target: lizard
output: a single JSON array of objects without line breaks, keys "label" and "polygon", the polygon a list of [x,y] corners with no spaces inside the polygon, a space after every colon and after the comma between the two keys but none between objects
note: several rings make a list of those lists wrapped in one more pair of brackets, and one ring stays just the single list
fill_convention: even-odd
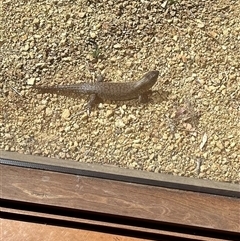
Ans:
[{"label": "lizard", "polygon": [[146,102],[148,99],[148,95],[152,92],[151,88],[156,82],[158,78],[159,71],[155,70],[154,71],[150,71],[145,74],[140,80],[133,82],[126,82],[122,83],[112,82],[102,82],[102,79],[100,79],[94,83],[90,83],[84,82],[76,84],[70,85],[44,86],[34,86],[33,88],[38,90],[44,93],[49,92],[67,92],[79,94],[85,94],[90,95],[90,99],[87,105],[88,110],[90,114],[92,108],[95,104],[103,101],[104,100],[129,100],[138,98],[139,102]]}]

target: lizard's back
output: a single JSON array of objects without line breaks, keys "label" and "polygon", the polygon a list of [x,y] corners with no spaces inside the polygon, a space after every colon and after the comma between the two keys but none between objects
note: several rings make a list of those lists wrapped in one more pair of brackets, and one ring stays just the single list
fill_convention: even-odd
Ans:
[{"label": "lizard's back", "polygon": [[61,91],[59,92],[65,91],[74,93],[85,94],[95,94],[99,97],[103,99],[114,100],[127,100],[137,98],[142,94],[146,92],[156,83],[159,73],[159,71],[150,71],[143,76],[139,81],[133,82],[118,83],[114,82],[105,82],[85,83],[87,82],[71,85],[65,85],[49,87],[50,86],[42,87],[34,87],[44,92],[56,92]]}]

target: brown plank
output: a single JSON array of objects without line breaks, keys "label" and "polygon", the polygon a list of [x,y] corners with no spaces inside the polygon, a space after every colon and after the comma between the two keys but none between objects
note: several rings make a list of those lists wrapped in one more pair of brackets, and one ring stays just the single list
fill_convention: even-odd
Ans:
[{"label": "brown plank", "polygon": [[189,192],[168,189],[120,182],[58,173],[1,165],[0,170],[2,175],[0,184],[2,192],[2,198],[16,200],[67,207],[133,217],[148,219],[168,222],[216,229],[230,231],[240,232],[240,224],[239,220],[240,204],[239,199]]},{"label": "brown plank", "polygon": [[57,168],[67,168],[89,172],[96,172],[98,176],[102,172],[107,178],[109,175],[117,177],[121,176],[132,179],[139,179],[148,180],[148,182],[156,182],[160,183],[160,186],[168,188],[170,186],[175,188],[181,186],[183,187],[183,190],[190,190],[185,187],[191,187],[190,191],[191,190],[197,191],[209,189],[210,190],[214,190],[214,193],[234,193],[233,198],[236,194],[240,193],[240,189],[239,185],[230,183],[218,182],[210,180],[201,179],[176,176],[162,173],[154,173],[145,171],[131,170],[132,169],[119,168],[115,166],[107,165],[102,165],[90,163],[84,163],[73,161],[57,159],[50,158],[38,156],[28,155],[12,152],[0,151],[0,158],[20,161],[21,162],[28,162],[31,164],[37,164],[50,165]]},{"label": "brown plank", "polygon": [[[7,213],[10,214],[15,214],[26,215],[34,217],[39,217],[49,219],[49,218],[58,221],[56,220],[72,221],[81,225],[81,223],[85,224],[98,225],[102,227],[114,227],[119,228],[136,231],[141,231],[158,234],[162,234],[163,233],[161,230],[151,229],[140,227],[131,226],[123,224],[110,223],[88,219],[84,219],[73,217],[64,216],[51,214],[42,212],[41,211],[35,212],[10,208],[1,207],[1,212]],[[171,235],[175,234],[175,236],[179,236],[179,234],[175,232],[171,232],[171,234]],[[169,234],[170,232],[166,232]],[[9,219],[9,218],[10,217],[6,218]]]},{"label": "brown plank", "polygon": [[12,241],[20,240],[29,241],[40,241],[44,240],[53,241],[65,241],[67,240],[86,241],[143,241],[143,239],[136,238],[126,237],[119,235],[115,235],[78,229],[69,228],[47,225],[32,223],[28,223],[20,221],[8,220],[4,219],[0,219],[0,227],[1,225],[0,234],[1,240]]},{"label": "brown plank", "polygon": [[[82,241],[126,241],[142,241],[147,239],[136,238],[134,237],[127,237],[123,235],[110,234],[101,232],[89,231],[89,230],[69,228],[49,225],[35,223],[31,223],[20,221],[4,219],[0,219],[0,225],[1,227],[0,232],[0,236],[2,240],[12,241],[19,240],[29,241],[33,240],[38,241],[38,240],[59,241],[71,240]],[[158,232],[165,235],[170,235],[177,240],[178,237],[187,238],[192,240],[213,241],[219,241],[223,239],[218,239],[206,237],[201,237],[190,235],[160,231]]]}]

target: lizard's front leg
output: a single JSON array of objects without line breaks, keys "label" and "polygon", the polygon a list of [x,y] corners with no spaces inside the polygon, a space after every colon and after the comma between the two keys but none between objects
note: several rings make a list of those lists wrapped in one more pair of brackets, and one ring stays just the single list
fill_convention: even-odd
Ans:
[{"label": "lizard's front leg", "polygon": [[99,103],[103,102],[103,101],[100,97],[99,98],[97,94],[91,94],[89,100],[87,104],[87,114],[90,115],[93,105],[94,106]]},{"label": "lizard's front leg", "polygon": [[139,95],[138,98],[139,103],[144,103],[148,102],[149,98],[148,96],[151,94],[152,94],[153,91],[151,90],[149,90]]}]

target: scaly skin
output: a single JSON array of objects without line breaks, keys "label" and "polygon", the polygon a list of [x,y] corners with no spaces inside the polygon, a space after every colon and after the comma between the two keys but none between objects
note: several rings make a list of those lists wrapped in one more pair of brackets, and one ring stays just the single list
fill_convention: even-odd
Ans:
[{"label": "scaly skin", "polygon": [[39,90],[42,92],[68,92],[91,95],[90,103],[89,101],[88,108],[91,109],[92,105],[99,101],[103,99],[112,100],[129,100],[138,98],[142,102],[147,100],[147,96],[152,86],[156,83],[160,71],[150,71],[143,76],[139,81],[133,82],[118,83],[104,82],[87,83],[85,82],[77,84],[71,85],[51,86],[53,87],[47,86],[35,86],[34,88]]}]

